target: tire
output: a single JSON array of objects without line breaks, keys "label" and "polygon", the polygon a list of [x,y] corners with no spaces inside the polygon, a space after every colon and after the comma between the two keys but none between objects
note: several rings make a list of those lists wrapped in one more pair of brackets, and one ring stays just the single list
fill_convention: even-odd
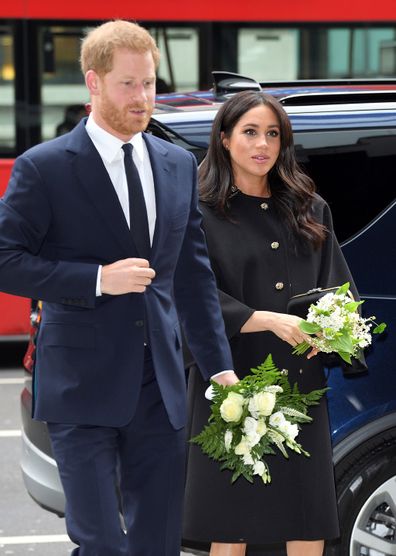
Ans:
[{"label": "tire", "polygon": [[326,551],[326,556],[385,556],[396,555],[396,428],[392,428],[368,440],[340,462],[336,469],[336,477],[341,533],[340,539],[328,545]]}]

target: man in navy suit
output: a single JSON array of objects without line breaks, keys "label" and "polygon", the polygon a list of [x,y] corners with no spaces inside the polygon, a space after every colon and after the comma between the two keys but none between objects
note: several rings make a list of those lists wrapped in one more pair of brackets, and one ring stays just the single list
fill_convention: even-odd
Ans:
[{"label": "man in navy suit", "polygon": [[[232,364],[217,297],[216,286],[208,261],[197,203],[196,166],[192,153],[144,133],[154,106],[158,50],[151,36],[139,26],[122,20],[103,24],[89,33],[82,44],[81,63],[92,105],[92,113],[70,133],[30,149],[16,160],[7,191],[0,203],[0,290],[43,300],[42,318],[37,343],[34,383],[34,417],[47,422],[66,497],[66,520],[70,538],[77,544],[73,556],[176,556],[180,550],[180,529],[184,466],[186,405],[185,384],[181,346],[180,318],[191,350],[204,376],[225,384],[235,382]],[[148,254],[141,251],[131,198],[126,156],[128,148],[139,177],[148,237]],[[120,489],[126,532],[120,527],[118,485]]]}]

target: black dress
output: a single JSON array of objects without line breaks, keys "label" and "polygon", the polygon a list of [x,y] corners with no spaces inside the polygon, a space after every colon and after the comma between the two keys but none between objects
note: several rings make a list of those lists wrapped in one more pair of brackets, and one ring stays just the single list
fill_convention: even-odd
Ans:
[{"label": "black dress", "polygon": [[[320,250],[307,246],[296,250],[281,219],[277,213],[273,199],[249,196],[239,192],[231,200],[232,221],[219,217],[208,205],[202,204],[204,225],[212,267],[216,275],[226,328],[233,354],[235,369],[239,377],[243,377],[271,353],[275,363],[281,369],[287,369],[291,383],[297,382],[301,391],[305,392],[325,386],[324,371],[319,356],[307,361],[305,356],[292,356],[292,347],[270,332],[240,334],[239,330],[255,310],[285,312],[290,296],[313,288],[339,285],[352,279],[333,232],[329,206],[318,196],[314,204],[315,217],[331,231]],[[310,414],[314,419],[313,423],[304,425],[297,439],[310,454],[310,458],[292,453],[287,461],[280,453],[267,458],[272,478],[271,485],[264,485],[259,477],[251,484],[241,477],[231,486],[231,472],[219,470],[219,465],[203,454],[198,446],[190,444],[187,471],[183,538],[185,546],[192,546],[196,543],[223,542],[244,542],[255,545],[282,543],[288,540],[311,540],[336,538],[339,531],[326,398],[320,405],[311,409]],[[209,416],[209,402],[203,397],[207,385],[198,371],[192,368],[189,380],[189,433],[192,437],[201,431]]]}]

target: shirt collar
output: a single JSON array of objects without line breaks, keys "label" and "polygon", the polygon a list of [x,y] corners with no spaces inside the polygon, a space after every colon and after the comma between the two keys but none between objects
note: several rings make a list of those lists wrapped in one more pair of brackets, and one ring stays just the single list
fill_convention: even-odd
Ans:
[{"label": "shirt collar", "polygon": [[[86,123],[86,130],[98,151],[102,159],[109,163],[111,163],[122,158],[121,149],[124,142],[99,126],[95,121],[91,112]],[[144,142],[141,131],[132,137],[129,142],[134,146],[134,156],[137,155],[139,162],[142,162],[144,158]]]}]

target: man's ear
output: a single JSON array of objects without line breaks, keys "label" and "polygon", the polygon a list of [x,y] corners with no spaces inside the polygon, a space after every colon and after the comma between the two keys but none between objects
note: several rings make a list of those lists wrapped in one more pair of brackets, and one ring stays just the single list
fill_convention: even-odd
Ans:
[{"label": "man's ear", "polygon": [[91,95],[98,95],[100,91],[100,78],[97,73],[93,70],[88,70],[86,73],[85,78],[85,82],[88,89]]}]

